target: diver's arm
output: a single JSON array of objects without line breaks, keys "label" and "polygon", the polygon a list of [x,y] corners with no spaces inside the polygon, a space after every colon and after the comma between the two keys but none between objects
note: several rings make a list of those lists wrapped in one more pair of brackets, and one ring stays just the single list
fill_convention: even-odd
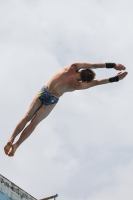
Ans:
[{"label": "diver's arm", "polygon": [[124,65],[117,63],[118,64],[114,63],[73,63],[72,65],[76,67],[77,70],[83,69],[87,69],[91,68],[94,69],[101,68],[105,68],[109,69],[113,68],[120,71],[121,70],[125,70],[126,69]]},{"label": "diver's arm", "polygon": [[74,63],[71,65],[75,66],[77,70],[83,69],[87,69],[92,68],[92,69],[101,68],[106,68],[106,64],[104,63]]},{"label": "diver's arm", "polygon": [[117,82],[123,79],[127,76],[128,72],[119,72],[116,76],[108,78],[106,78],[98,80],[93,80],[89,82],[80,82],[79,87],[78,85],[77,90],[84,89],[88,89],[88,88],[104,84]]}]

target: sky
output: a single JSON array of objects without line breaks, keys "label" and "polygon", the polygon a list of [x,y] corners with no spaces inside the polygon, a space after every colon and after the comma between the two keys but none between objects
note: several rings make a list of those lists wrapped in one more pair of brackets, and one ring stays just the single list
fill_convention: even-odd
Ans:
[{"label": "sky", "polygon": [[[132,77],[133,71],[132,60],[133,46],[133,14],[132,9],[133,5],[133,1],[129,0],[66,0],[5,0],[0,0],[0,84],[1,98],[0,109],[1,113],[0,118],[1,123],[0,128],[1,137],[0,142],[0,173],[33,196],[38,199],[57,194],[59,195],[58,200],[113,200],[124,199],[133,200],[133,195],[132,191],[133,185],[133,139],[132,110],[133,94]],[[14,157],[10,158],[4,154],[3,148],[10,137],[16,125],[26,112],[32,100],[41,87],[46,84],[51,77],[59,70],[63,67],[70,65],[75,62],[87,62],[91,63],[106,62],[111,62],[122,63],[128,72],[128,76],[124,79],[116,83],[112,83],[80,91],[65,94],[60,98],[58,103],[49,116],[43,121],[38,126],[33,133],[18,149]],[[112,69],[95,69],[97,79],[115,76],[119,72]]]}]

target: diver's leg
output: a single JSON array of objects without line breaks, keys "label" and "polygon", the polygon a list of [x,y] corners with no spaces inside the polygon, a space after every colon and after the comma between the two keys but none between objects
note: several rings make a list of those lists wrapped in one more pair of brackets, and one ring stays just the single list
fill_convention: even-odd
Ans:
[{"label": "diver's leg", "polygon": [[29,109],[25,115],[20,121],[17,125],[13,133],[7,143],[4,148],[5,154],[8,154],[12,145],[14,141],[14,140],[19,133],[23,130],[26,125],[33,117],[37,111],[41,106],[42,104],[40,100],[38,98],[38,93],[33,100],[29,108]]},{"label": "diver's leg", "polygon": [[14,154],[16,150],[20,145],[23,142],[29,137],[36,127],[43,119],[47,117],[55,106],[57,104],[53,104],[48,106],[42,105],[40,108],[36,113],[35,115],[28,126],[25,128],[20,136],[20,137],[16,143],[12,145],[12,149],[11,150],[8,154],[10,156],[14,156]]}]

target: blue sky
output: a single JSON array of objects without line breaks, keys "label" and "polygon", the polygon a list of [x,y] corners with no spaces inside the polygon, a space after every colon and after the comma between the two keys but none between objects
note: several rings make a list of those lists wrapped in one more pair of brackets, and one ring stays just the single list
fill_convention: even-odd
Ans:
[{"label": "blue sky", "polygon": [[[125,1],[113,0],[92,0],[55,0],[20,0],[4,1],[0,0],[0,64],[1,70],[0,79],[1,103],[0,107],[1,113],[0,117],[1,123],[0,130],[1,134],[0,147],[0,152],[1,162],[0,173],[38,199],[58,193],[59,195],[58,199],[69,200],[102,200],[133,199],[132,189],[133,187],[133,137],[132,114],[133,91],[132,84],[132,76],[133,70],[132,63],[133,41],[132,10],[133,2],[129,0]],[[13,158],[6,157],[3,152],[3,147],[9,138],[18,121],[22,118],[35,95],[54,73],[63,67],[74,62],[115,62],[124,64],[127,67],[128,75],[124,80],[117,83],[100,86],[87,90],[64,94],[60,99],[58,104],[49,116],[39,125],[31,136],[20,147]],[[96,78],[101,78],[110,77],[116,75],[118,71],[103,69],[98,69]]]}]

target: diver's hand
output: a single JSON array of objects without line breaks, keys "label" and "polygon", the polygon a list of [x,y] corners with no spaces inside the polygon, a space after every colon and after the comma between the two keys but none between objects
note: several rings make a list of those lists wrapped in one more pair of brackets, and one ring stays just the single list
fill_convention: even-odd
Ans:
[{"label": "diver's hand", "polygon": [[126,75],[129,73],[127,72],[119,72],[117,75],[119,79],[120,80],[121,80],[126,77]]},{"label": "diver's hand", "polygon": [[125,70],[127,68],[123,65],[121,64],[117,64],[117,62],[114,67],[114,69],[119,70]]}]

